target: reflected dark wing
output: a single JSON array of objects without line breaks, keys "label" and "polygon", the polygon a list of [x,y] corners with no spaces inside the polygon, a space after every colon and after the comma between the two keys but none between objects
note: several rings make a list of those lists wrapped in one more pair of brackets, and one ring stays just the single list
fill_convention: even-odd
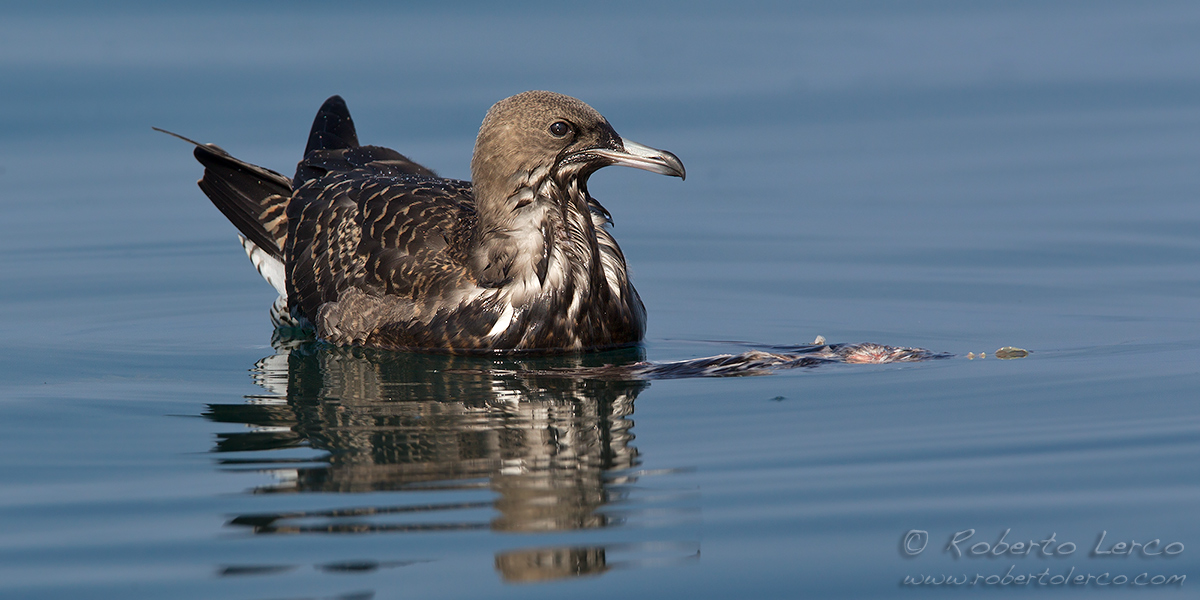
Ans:
[{"label": "reflected dark wing", "polygon": [[323,304],[336,301],[353,288],[375,297],[388,297],[388,302],[437,297],[468,282],[465,249],[476,218],[469,183],[411,175],[380,176],[373,167],[328,175],[297,189],[288,208],[289,228],[287,258],[289,303],[312,321]]}]

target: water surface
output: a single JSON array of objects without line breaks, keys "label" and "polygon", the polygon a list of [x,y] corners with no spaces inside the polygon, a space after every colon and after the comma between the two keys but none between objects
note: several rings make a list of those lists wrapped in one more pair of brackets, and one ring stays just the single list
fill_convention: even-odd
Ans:
[{"label": "water surface", "polygon": [[[0,304],[6,316],[0,370],[0,594],[7,598],[798,597],[922,597],[934,592],[902,584],[907,576],[982,577],[958,592],[1135,593],[1136,585],[1051,584],[1055,575],[1185,575],[1193,580],[1156,587],[1155,597],[1189,597],[1198,567],[1200,328],[1200,74],[1200,10],[1187,3],[915,3],[618,5],[605,12],[546,3],[411,10],[386,4],[220,3],[191,7],[130,3],[97,8],[68,2],[5,10],[0,26]],[[153,125],[219,144],[241,158],[287,173],[298,159],[315,109],[331,93],[345,96],[364,142],[390,145],[447,176],[466,177],[474,131],[491,102],[526,89],[552,89],[589,101],[626,137],[678,153],[689,169],[686,183],[633,170],[601,170],[589,188],[609,208],[651,321],[646,345],[629,353],[535,362],[452,359],[271,343],[270,290],[247,263],[229,225],[192,184],[201,172],[184,144],[150,130]],[[529,371],[637,360],[670,361],[745,350],[747,344],[804,344],[818,336],[931,348],[956,358],[898,365],[827,365],[761,377],[651,381],[551,377]],[[1157,539],[1175,555],[1093,553]],[[1065,556],[1011,552],[1015,542],[1070,550]],[[999,361],[993,352],[1009,344],[1033,351],[1027,359]],[[969,554],[976,542],[1011,550],[1000,556]],[[965,557],[945,548],[958,533]]]}]

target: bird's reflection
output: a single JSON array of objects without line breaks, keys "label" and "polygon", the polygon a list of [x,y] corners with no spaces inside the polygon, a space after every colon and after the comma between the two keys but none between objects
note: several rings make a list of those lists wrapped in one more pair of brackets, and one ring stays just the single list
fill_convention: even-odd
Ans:
[{"label": "bird's reflection", "polygon": [[[215,449],[226,468],[266,470],[276,474],[274,483],[253,488],[253,493],[364,492],[411,490],[482,491],[478,501],[462,501],[463,494],[443,503],[405,504],[400,496],[393,505],[239,515],[229,524],[258,534],[390,532],[459,529],[530,532],[594,529],[620,524],[623,512],[603,509],[621,498],[638,476],[639,457],[632,436],[634,401],[650,382],[631,378],[579,378],[567,373],[603,366],[639,363],[643,359],[640,348],[581,356],[532,359],[436,356],[326,346],[309,342],[277,347],[276,354],[258,361],[252,375],[267,392],[236,403],[209,405],[205,416],[213,421],[248,425],[242,432],[219,434]],[[570,547],[500,553],[494,563],[507,581],[528,581],[607,571],[604,547]]]},{"label": "bird's reflection", "polygon": [[[554,358],[510,358],[427,355],[329,346],[312,342],[276,340],[276,353],[257,362],[252,376],[265,392],[231,404],[210,404],[205,416],[214,421],[249,426],[239,432],[220,434],[215,449],[224,468],[272,472],[275,482],[252,489],[261,494],[320,492],[346,494],[419,490],[436,494],[387,495],[387,503],[237,515],[228,524],[258,534],[339,534],[484,529],[501,532],[554,532],[596,530],[622,524],[640,512],[630,509],[630,494],[643,474],[631,430],[635,398],[657,378],[748,376],[833,363],[914,361],[942,357],[925,350],[868,344],[826,345],[821,338],[811,345],[755,348],[744,352],[662,363],[645,362],[641,348]],[[699,556],[696,542],[658,542],[523,548],[496,553],[494,565],[507,581],[534,581],[605,572],[617,567]],[[656,495],[654,515],[688,512],[668,495]],[[230,565],[223,573],[259,572],[264,565]]]}]

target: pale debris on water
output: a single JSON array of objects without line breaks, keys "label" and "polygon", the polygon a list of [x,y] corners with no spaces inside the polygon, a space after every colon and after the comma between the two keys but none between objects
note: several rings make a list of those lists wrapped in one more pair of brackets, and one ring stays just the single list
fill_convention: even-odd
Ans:
[{"label": "pale debris on water", "polygon": [[[996,358],[1003,360],[1007,360],[1023,358],[1029,355],[1029,351],[1023,349],[1010,346],[1006,346],[997,350],[994,354]],[[973,360],[978,357],[980,359],[985,359],[988,355],[982,352],[977,355],[970,351],[965,357],[969,360]]]},{"label": "pale debris on water", "polygon": [[1010,346],[1006,346],[996,351],[995,356],[1000,359],[1005,360],[1023,358],[1029,355],[1029,351],[1024,349]]}]

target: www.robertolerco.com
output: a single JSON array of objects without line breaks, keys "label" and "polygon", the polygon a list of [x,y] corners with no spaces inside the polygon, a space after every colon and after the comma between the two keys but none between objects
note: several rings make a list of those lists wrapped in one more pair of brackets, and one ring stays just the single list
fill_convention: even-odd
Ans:
[{"label": "www.robertolerco.com", "polygon": [[[1057,587],[1134,587],[1183,586],[1187,574],[1145,571],[1135,568],[1120,573],[1110,569],[1095,572],[1071,566],[1058,569],[1053,574],[1049,566],[1039,570],[1021,567],[1014,563],[1003,572],[979,573],[922,573],[905,575],[901,582],[902,586]],[[1041,540],[1008,541],[1012,529],[1006,529],[994,542],[977,541],[975,528],[953,533],[943,551],[955,558],[1059,558],[1075,556],[1080,546],[1070,541],[1059,541],[1055,533]],[[1140,557],[1148,559],[1169,559],[1184,553],[1185,545],[1177,541],[1165,542],[1159,538],[1141,542],[1134,540],[1106,541],[1108,531],[1102,531],[1091,551],[1081,555],[1090,558],[1115,558]],[[908,557],[916,557],[924,552],[929,542],[929,532],[914,529],[907,532],[901,540],[901,554]]]}]

